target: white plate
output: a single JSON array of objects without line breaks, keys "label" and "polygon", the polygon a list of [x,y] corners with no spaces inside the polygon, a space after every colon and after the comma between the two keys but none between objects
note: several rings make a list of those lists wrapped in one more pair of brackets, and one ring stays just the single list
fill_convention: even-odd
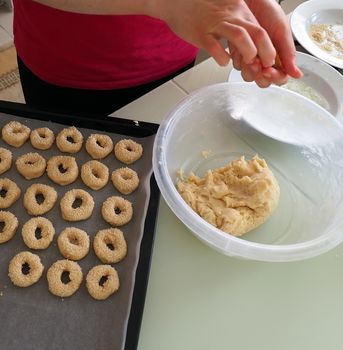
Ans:
[{"label": "white plate", "polygon": [[[298,52],[296,54],[296,63],[305,75],[297,84],[297,92],[306,97],[316,101],[319,104],[326,109],[341,122],[343,122],[343,75],[329,65],[317,58],[307,54]],[[244,82],[240,71],[233,69],[230,74],[228,80],[230,82]],[[291,78],[287,86],[289,90],[295,91],[294,86],[290,85],[296,80]],[[315,98],[309,98],[309,92],[315,93]],[[305,87],[302,91],[298,87]]]},{"label": "white plate", "polygon": [[309,35],[310,25],[318,23],[337,25],[343,25],[343,0],[310,0],[312,1],[307,1],[298,6],[293,12],[290,19],[290,23],[293,34],[297,40],[308,52],[334,66],[339,68],[343,68],[343,59],[337,57],[325,51],[315,44]]}]

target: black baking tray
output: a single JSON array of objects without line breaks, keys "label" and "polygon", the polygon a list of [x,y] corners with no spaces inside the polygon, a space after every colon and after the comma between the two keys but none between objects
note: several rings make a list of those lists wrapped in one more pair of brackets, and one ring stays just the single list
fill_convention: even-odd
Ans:
[{"label": "black baking tray", "polygon": [[[140,246],[138,261],[136,271],[131,304],[126,332],[124,350],[133,350],[137,348],[147,288],[153,246],[160,193],[153,174],[150,180],[150,196],[144,224],[143,234]],[[37,120],[48,121],[64,125],[71,125],[82,128],[111,132],[131,137],[145,137],[155,135],[158,129],[158,124],[105,116],[87,117],[74,115],[66,115],[58,113],[37,110],[25,105],[21,104],[4,101],[0,101],[0,112],[15,116],[28,118]],[[2,348],[0,339],[0,350]]]}]

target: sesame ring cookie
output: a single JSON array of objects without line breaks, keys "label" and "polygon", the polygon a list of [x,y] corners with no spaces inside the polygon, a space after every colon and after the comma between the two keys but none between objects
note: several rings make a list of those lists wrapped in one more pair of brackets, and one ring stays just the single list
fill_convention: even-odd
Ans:
[{"label": "sesame ring cookie", "polygon": [[29,220],[23,225],[22,230],[22,237],[24,242],[29,248],[34,249],[40,250],[48,248],[52,241],[55,233],[55,230],[50,220],[43,217],[34,217]]},{"label": "sesame ring cookie", "polygon": [[107,198],[105,202],[103,203],[101,212],[103,217],[105,221],[114,226],[120,226],[124,225],[129,222],[132,218],[133,214],[133,210],[131,202],[121,197],[117,196],[113,196],[108,198]]},{"label": "sesame ring cookie", "polygon": [[72,189],[64,194],[61,200],[60,205],[62,216],[64,220],[71,221],[79,221],[88,219],[92,214],[94,207],[94,201],[91,195],[87,192],[81,189]]},{"label": "sesame ring cookie", "polygon": [[130,139],[124,139],[116,143],[116,144],[114,148],[115,157],[120,161],[123,163],[127,164],[131,164],[138,160],[142,156],[143,152],[143,148],[142,145]]},{"label": "sesame ring cookie", "polygon": [[84,183],[89,187],[94,190],[98,190],[104,187],[108,183],[109,177],[109,171],[108,167],[104,164],[96,160],[92,160],[83,164],[81,168],[81,177]]},{"label": "sesame ring cookie", "polygon": [[55,140],[55,137],[53,131],[46,127],[44,127],[33,130],[30,135],[30,139],[31,143],[34,148],[42,150],[46,150],[51,148]]},{"label": "sesame ring cookie", "polygon": [[71,153],[75,153],[79,152],[82,147],[83,141],[83,136],[79,130],[73,126],[64,129],[57,135],[56,140],[56,144],[58,148],[61,152]]},{"label": "sesame ring cookie", "polygon": [[47,169],[46,167],[48,177],[54,182],[60,185],[66,185],[70,184],[76,180],[78,176],[79,170],[75,158],[70,156],[53,156],[48,160],[47,165]]},{"label": "sesame ring cookie", "polygon": [[8,123],[2,128],[2,137],[5,142],[10,145],[16,147],[20,147],[26,142],[30,135],[30,130],[31,129],[17,121],[12,121]]},{"label": "sesame ring cookie", "polygon": [[12,162],[12,152],[5,148],[0,147],[0,174],[2,174],[11,168]]},{"label": "sesame ring cookie", "polygon": [[134,191],[136,190],[139,185],[139,178],[137,172],[127,167],[123,167],[125,168],[120,168],[113,171],[111,177],[112,182],[115,188],[121,193],[126,195],[130,194]]},{"label": "sesame ring cookie", "polygon": [[3,223],[3,228],[1,232],[0,233],[0,244],[9,241],[15,234],[19,224],[18,221],[17,217],[15,215],[8,211],[0,211],[0,222]]},{"label": "sesame ring cookie", "polygon": [[24,154],[17,159],[16,162],[16,166],[18,171],[24,178],[28,180],[40,177],[44,174],[46,167],[46,160],[40,154],[31,152],[31,153]]},{"label": "sesame ring cookie", "polygon": [[90,246],[90,240],[88,234],[84,231],[75,227],[67,227],[62,231],[57,240],[58,247],[60,252],[65,259],[76,260],[80,260],[88,254]]},{"label": "sesame ring cookie", "polygon": [[94,238],[93,244],[95,253],[100,260],[104,263],[116,263],[122,260],[126,256],[127,252],[127,245],[122,231],[116,228],[110,228],[98,231]]},{"label": "sesame ring cookie", "polygon": [[57,199],[57,194],[56,190],[52,187],[44,184],[34,184],[28,187],[24,195],[23,202],[25,208],[30,215],[41,215],[50,211],[53,207]]},{"label": "sesame ring cookie", "polygon": [[102,159],[109,155],[112,152],[113,148],[113,142],[111,138],[107,135],[101,134],[91,134],[87,139],[85,147],[90,156],[94,159]]},{"label": "sesame ring cookie", "polygon": [[21,194],[21,190],[16,184],[16,183],[11,180],[7,178],[0,178],[0,208],[2,209],[10,207],[10,206],[18,200]]},{"label": "sesame ring cookie", "polygon": [[38,255],[32,253],[27,251],[19,253],[12,258],[9,264],[9,270],[8,275],[14,285],[21,287],[27,287],[35,283],[39,280],[42,275],[44,268]]},{"label": "sesame ring cookie", "polygon": [[88,273],[86,277],[86,286],[89,293],[94,299],[99,300],[104,300],[114,293],[119,289],[120,285],[119,277],[117,272],[112,266],[108,265],[99,265],[92,268]]},{"label": "sesame ring cookie", "polygon": [[61,297],[68,297],[74,294],[79,288],[82,282],[83,276],[81,268],[78,263],[68,260],[58,260],[48,269],[47,274],[47,278],[49,290],[53,295]]}]

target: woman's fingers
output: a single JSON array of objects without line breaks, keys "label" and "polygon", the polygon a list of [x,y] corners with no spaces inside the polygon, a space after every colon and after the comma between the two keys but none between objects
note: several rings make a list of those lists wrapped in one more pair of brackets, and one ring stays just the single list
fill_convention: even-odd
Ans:
[{"label": "woman's fingers", "polygon": [[247,5],[260,25],[265,29],[273,43],[282,63],[282,70],[287,74],[295,78],[299,78],[303,76],[296,64],[295,56],[296,52],[289,22],[285,14],[276,1],[264,0],[246,0]]},{"label": "woman's fingers", "polygon": [[243,80],[247,82],[251,82],[255,81],[256,78],[254,74],[251,70],[247,69],[242,69],[241,73]]},{"label": "woman's fingers", "polygon": [[256,47],[251,37],[248,32],[244,27],[234,24],[227,22],[222,22],[218,25],[217,25],[212,34],[218,38],[225,38],[239,53],[242,57],[243,62],[247,64],[252,63],[258,52]]},{"label": "woman's fingers", "polygon": [[254,62],[248,65],[243,63],[241,66],[241,73],[242,77],[245,81],[250,82],[255,81],[258,86],[263,87],[267,87],[272,84],[281,85],[285,84],[288,79],[288,75],[281,71],[277,69],[271,67],[265,68],[262,67],[260,62],[257,57]]},{"label": "woman's fingers", "polygon": [[296,51],[288,48],[293,46],[294,46],[293,41],[292,44],[285,45],[285,43],[281,44],[283,45],[278,45],[278,52],[282,66],[282,69],[285,73],[294,78],[300,78],[304,75],[303,74],[296,64]]},{"label": "woman's fingers", "polygon": [[261,88],[266,88],[270,86],[271,84],[272,83],[268,80],[263,78],[258,78],[260,79],[256,79],[256,81],[255,81],[257,85]]},{"label": "woman's fingers", "polygon": [[230,59],[230,55],[229,54],[221,44],[220,41],[215,38],[211,35],[208,35],[204,37],[202,44],[203,48],[207,51],[209,55],[213,57],[217,63],[221,66],[225,66],[229,63]]},{"label": "woman's fingers", "polygon": [[230,55],[232,59],[234,68],[238,70],[241,70],[242,66],[242,61],[241,56],[237,50],[236,50],[234,46],[229,43],[228,44]]},{"label": "woman's fingers", "polygon": [[261,76],[261,65],[258,59],[255,59],[253,63],[248,65],[244,64],[241,67],[241,73],[242,77],[246,82],[250,82],[254,81],[259,77]]},{"label": "woman's fingers", "polygon": [[281,70],[270,67],[262,70],[262,74],[263,78],[268,80],[272,82],[273,84],[282,85],[286,83],[288,79],[288,75],[282,71],[279,71]]},{"label": "woman's fingers", "polygon": [[274,65],[276,55],[276,51],[272,42],[266,31],[261,27],[257,24],[252,23],[246,21],[241,24],[246,30],[252,39],[257,50],[257,58],[258,56],[263,67],[270,67]]}]

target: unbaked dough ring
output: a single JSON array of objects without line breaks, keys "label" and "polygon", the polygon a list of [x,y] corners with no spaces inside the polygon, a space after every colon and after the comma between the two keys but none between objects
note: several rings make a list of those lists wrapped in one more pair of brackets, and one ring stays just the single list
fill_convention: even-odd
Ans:
[{"label": "unbaked dough ring", "polygon": [[67,227],[62,231],[57,240],[58,247],[60,252],[65,259],[76,260],[80,260],[88,254],[90,246],[90,240],[88,234],[84,231],[75,227]]},{"label": "unbaked dough ring", "polygon": [[24,195],[23,203],[29,215],[41,215],[46,213],[52,209],[57,199],[57,194],[56,190],[52,187],[44,184],[34,184],[28,187]]},{"label": "unbaked dough ring", "polygon": [[55,230],[50,220],[43,217],[34,217],[29,220],[23,225],[22,230],[22,237],[24,242],[29,248],[33,249],[42,250],[48,248],[52,241],[55,233]]},{"label": "unbaked dough ring", "polygon": [[108,183],[109,177],[109,171],[108,167],[104,164],[96,160],[91,160],[82,165],[81,170],[81,177],[84,183],[89,187],[94,190],[98,190],[104,187]]},{"label": "unbaked dough ring", "polygon": [[11,168],[12,162],[12,152],[5,148],[0,147],[0,174],[2,174]]},{"label": "unbaked dough ring", "polygon": [[0,223],[3,223],[3,227],[0,233],[0,244],[9,241],[15,234],[18,227],[18,220],[16,216],[10,212],[8,211],[0,211]]},{"label": "unbaked dough ring", "polygon": [[30,135],[30,139],[31,143],[34,148],[42,150],[46,150],[51,148],[54,142],[55,138],[53,131],[46,127],[44,127],[33,130]]},{"label": "unbaked dough ring", "polygon": [[18,158],[17,158],[16,162],[16,166],[18,171],[24,178],[28,180],[40,177],[44,174],[46,167],[46,161],[40,154],[31,152],[32,153],[28,153],[24,154]]},{"label": "unbaked dough ring", "polygon": [[113,148],[113,142],[111,138],[107,135],[101,134],[91,134],[88,138],[86,142],[86,149],[90,156],[94,159],[102,159],[109,155],[112,152]]},{"label": "unbaked dough ring", "polygon": [[16,147],[20,147],[26,142],[30,135],[30,128],[16,121],[12,121],[8,123],[2,128],[2,137],[5,142],[10,145]]},{"label": "unbaked dough ring", "polygon": [[44,268],[38,255],[32,253],[27,251],[19,253],[12,258],[9,264],[9,272],[8,274],[13,284],[20,287],[27,287],[35,283],[39,280],[42,275]]},{"label": "unbaked dough ring", "polygon": [[53,156],[48,160],[47,165],[47,169],[46,167],[48,177],[54,182],[60,185],[66,185],[70,184],[76,180],[78,176],[79,172],[77,164],[75,158],[70,156]]},{"label": "unbaked dough ring", "polygon": [[[62,216],[64,220],[71,221],[79,221],[88,219],[92,214],[94,207],[94,201],[91,195],[87,192],[81,189],[73,189],[65,193],[61,200],[60,204]],[[78,201],[81,201],[80,205],[76,207],[73,207],[74,203]]]},{"label": "unbaked dough ring", "polygon": [[113,196],[106,199],[102,206],[102,215],[105,221],[109,223],[114,226],[121,226],[127,224],[132,218],[133,214],[132,203],[127,200],[121,197]]},{"label": "unbaked dough ring", "polygon": [[82,282],[83,276],[81,268],[78,263],[68,260],[58,260],[48,269],[47,274],[47,278],[49,290],[53,295],[61,297],[68,297],[74,294],[79,288]]},{"label": "unbaked dough ring", "polygon": [[123,163],[127,164],[131,164],[138,160],[142,156],[143,152],[143,148],[142,145],[130,139],[124,139],[115,144],[114,151],[114,152],[117,159]]},{"label": "unbaked dough ring", "polygon": [[95,253],[100,260],[104,263],[116,263],[122,260],[126,256],[127,252],[127,245],[122,231],[116,228],[110,228],[98,231],[94,239],[93,245]]},{"label": "unbaked dough ring", "polygon": [[112,182],[115,188],[121,193],[126,195],[130,194],[134,191],[136,190],[139,185],[139,179],[138,174],[134,170],[127,167],[123,167],[125,168],[120,168],[113,171],[111,177]]},{"label": "unbaked dough ring", "polygon": [[108,265],[99,265],[92,268],[88,273],[86,277],[86,285],[89,293],[94,299],[99,300],[104,300],[114,293],[119,289],[120,285],[119,277],[117,272],[112,266]]},{"label": "unbaked dough ring", "polygon": [[10,206],[18,200],[21,194],[21,190],[20,189],[16,184],[16,183],[11,180],[7,178],[0,178],[0,208],[2,209],[10,207]]},{"label": "unbaked dough ring", "polygon": [[83,137],[81,133],[78,129],[73,126],[64,129],[57,135],[56,140],[56,144],[60,151],[63,152],[71,153],[75,153],[79,152],[82,147],[83,141]]}]

